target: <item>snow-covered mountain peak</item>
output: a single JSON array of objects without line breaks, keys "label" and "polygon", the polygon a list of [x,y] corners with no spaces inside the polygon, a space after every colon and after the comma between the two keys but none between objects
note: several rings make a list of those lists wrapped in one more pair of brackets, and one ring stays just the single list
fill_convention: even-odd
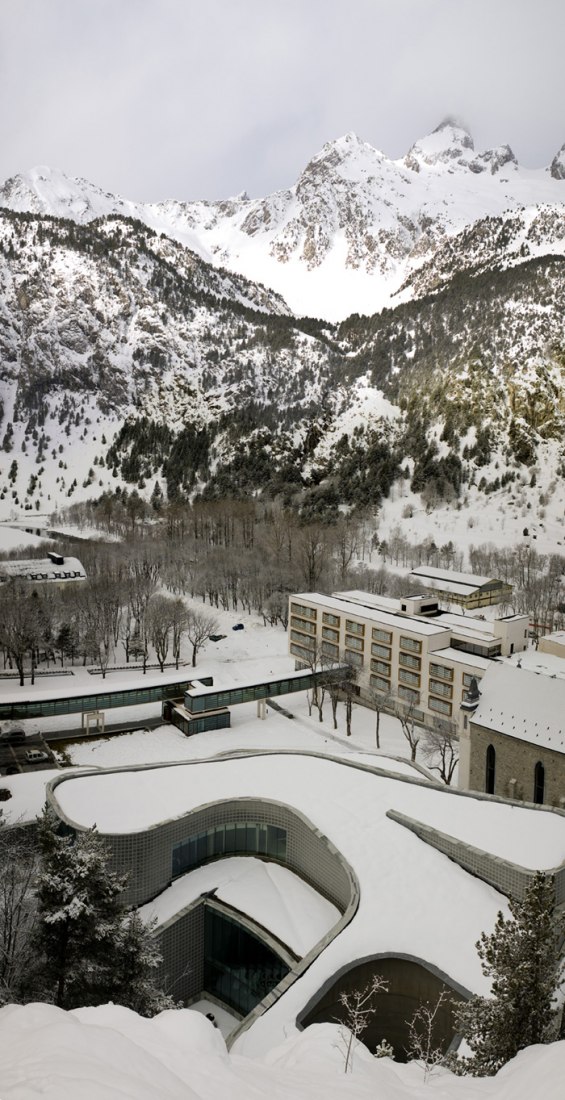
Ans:
[{"label": "snow-covered mountain peak", "polygon": [[46,166],[37,166],[7,180],[0,189],[0,205],[18,212],[25,212],[69,218],[84,225],[95,218],[118,214],[125,216],[135,216],[135,205],[105,191],[85,179],[67,176],[63,171]]},{"label": "snow-covered mountain peak", "polygon": [[565,145],[564,143],[556,154],[550,166],[550,173],[553,178],[559,180],[565,180]]},{"label": "snow-covered mountain peak", "polygon": [[474,143],[471,135],[464,125],[454,118],[449,117],[444,120],[429,134],[418,140],[411,148],[402,162],[413,171],[419,172],[423,167],[432,168],[452,167],[455,163],[467,167],[474,152]]}]

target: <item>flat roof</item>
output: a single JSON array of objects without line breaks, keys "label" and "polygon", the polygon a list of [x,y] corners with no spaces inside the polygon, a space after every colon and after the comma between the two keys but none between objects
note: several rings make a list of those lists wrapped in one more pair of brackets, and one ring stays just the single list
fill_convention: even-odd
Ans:
[{"label": "flat roof", "polygon": [[0,703],[37,703],[50,700],[142,690],[157,687],[164,684],[185,683],[192,682],[195,678],[192,668],[188,666],[182,666],[178,669],[143,674],[142,668],[133,667],[129,673],[122,670],[113,672],[110,667],[104,679],[101,674],[91,675],[91,679],[86,679],[81,675],[76,677],[70,676],[57,678],[57,686],[45,689],[42,685],[45,681],[41,680],[32,685],[28,681],[21,688],[17,681],[0,681]]},{"label": "flat roof", "polygon": [[357,603],[315,593],[296,593],[291,596],[291,600],[296,601],[305,600],[323,609],[333,610],[342,614],[348,615],[355,619],[363,618],[376,623],[393,626],[406,632],[430,636],[448,632],[448,628],[440,625],[436,622],[399,613],[395,614],[369,606],[362,606]]},{"label": "flat roof", "polygon": [[458,664],[464,664],[478,669],[485,670],[493,663],[491,659],[472,654],[453,647],[446,647],[446,648],[434,651],[432,656],[434,660],[438,658],[452,661]]}]

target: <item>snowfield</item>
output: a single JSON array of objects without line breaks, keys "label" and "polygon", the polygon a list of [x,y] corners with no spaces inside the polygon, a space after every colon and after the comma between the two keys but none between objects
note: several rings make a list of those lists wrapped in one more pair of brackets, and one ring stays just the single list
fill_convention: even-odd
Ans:
[{"label": "snowfield", "polygon": [[338,1026],[330,1024],[315,1025],[283,1042],[259,1060],[227,1052],[221,1034],[202,1014],[189,1010],[166,1012],[150,1020],[115,1005],[65,1012],[50,1005],[9,1006],[0,1010],[0,1033],[2,1037],[2,1100],[29,1100],[41,1096],[43,1100],[266,1100],[382,1100],[515,1100],[562,1100],[565,1069],[565,1042],[535,1047],[522,1052],[493,1078],[458,1077],[439,1069],[425,1082],[423,1070],[415,1064],[401,1065],[388,1059],[374,1059],[362,1045],[354,1053],[353,1072],[345,1076]]}]

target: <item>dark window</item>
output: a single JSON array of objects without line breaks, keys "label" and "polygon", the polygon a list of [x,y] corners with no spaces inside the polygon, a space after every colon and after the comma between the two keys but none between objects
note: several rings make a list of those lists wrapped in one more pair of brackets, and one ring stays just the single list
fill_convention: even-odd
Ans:
[{"label": "dark window", "polygon": [[286,863],[287,834],[285,830],[276,826],[253,822],[228,822],[191,836],[173,845],[172,854],[172,878],[185,873],[220,855],[243,854],[261,854]]},{"label": "dark window", "polygon": [[495,774],[496,754],[493,745],[489,745],[486,754],[486,774],[485,791],[490,794],[494,794],[495,788]]},{"label": "dark window", "polygon": [[545,772],[544,767],[541,761],[538,761],[535,767],[534,774],[534,795],[533,802],[539,804],[543,804],[544,800],[544,794]]},{"label": "dark window", "polygon": [[205,913],[204,990],[246,1016],[289,972],[289,967],[264,943],[234,920],[207,907]]}]

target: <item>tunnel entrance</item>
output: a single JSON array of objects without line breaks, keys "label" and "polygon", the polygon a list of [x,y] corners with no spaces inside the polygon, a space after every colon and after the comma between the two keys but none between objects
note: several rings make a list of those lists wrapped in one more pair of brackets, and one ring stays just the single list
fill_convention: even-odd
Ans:
[{"label": "tunnel entrance", "polygon": [[[465,999],[462,991],[454,988],[448,981],[414,960],[397,957],[380,957],[363,961],[340,975],[324,988],[315,1004],[310,1003],[298,1022],[305,1027],[313,1023],[334,1022],[344,1020],[344,1008],[339,999],[341,994],[364,989],[376,975],[381,975],[388,985],[388,991],[376,995],[373,1003],[378,1007],[362,1037],[363,1042],[373,1053],[384,1038],[393,1046],[395,1059],[400,1062],[406,1062],[409,1043],[409,1024],[417,1009],[424,1003],[436,1004],[442,990],[446,990],[454,1001],[459,1002]],[[440,1007],[436,1018],[433,1037],[434,1045],[446,1051],[455,1036],[453,1006],[448,1002]]]}]

